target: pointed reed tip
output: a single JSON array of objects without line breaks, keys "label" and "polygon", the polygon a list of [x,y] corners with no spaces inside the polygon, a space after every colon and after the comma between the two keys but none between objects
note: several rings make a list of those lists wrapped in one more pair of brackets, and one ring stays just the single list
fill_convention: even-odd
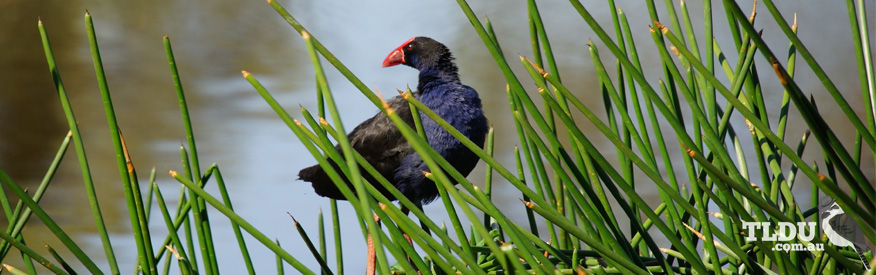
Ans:
[{"label": "pointed reed tip", "polygon": [[67,135],[66,133],[66,138],[68,138],[72,137],[72,130],[68,130]]},{"label": "pointed reed tip", "polygon": [[526,61],[533,64],[535,63],[530,59],[522,54],[518,52],[517,54],[521,61]]},{"label": "pointed reed tip", "polygon": [[86,9],[85,10],[85,14],[84,12],[85,17],[91,17],[91,16],[90,12]]},{"label": "pointed reed tip", "polygon": [[293,123],[294,123],[298,126],[302,126],[303,124],[298,120],[297,119],[293,119]]},{"label": "pointed reed tip", "polygon": [[714,217],[719,219],[723,219],[723,214],[719,212],[708,211],[710,212],[706,212],[710,215]]},{"label": "pointed reed tip", "polygon": [[534,208],[535,204],[530,201],[528,201],[521,199],[520,198],[521,202],[523,202],[526,207],[531,209]]},{"label": "pointed reed tip", "polygon": [[175,178],[176,177],[178,176],[178,172],[177,172],[173,170],[169,170],[168,172],[170,176]]},{"label": "pointed reed tip", "polygon": [[311,35],[306,30],[302,30],[304,31],[301,31],[301,35],[304,40],[307,40],[311,39]]},{"label": "pointed reed tip", "polygon": [[432,173],[428,171],[422,170],[424,171],[421,171],[422,174],[427,177],[427,178],[432,176]]},{"label": "pointed reed tip", "polygon": [[267,0],[267,3],[270,4],[274,1],[271,0]]},{"label": "pointed reed tip", "polygon": [[667,34],[669,32],[669,28],[668,28],[664,25],[657,21],[654,21],[654,22],[656,26],[663,34]]},{"label": "pointed reed tip", "polygon": [[289,217],[293,220],[293,223],[297,228],[300,224],[297,220],[290,212],[286,212]]},{"label": "pointed reed tip", "polygon": [[687,153],[690,157],[695,157],[697,154],[694,150],[689,147],[682,145],[683,148]]},{"label": "pointed reed tip", "polygon": [[663,27],[663,26],[659,21],[655,20],[652,21],[654,27],[659,28],[657,29],[662,29]]},{"label": "pointed reed tip", "polygon": [[172,253],[177,260],[179,260],[183,259],[181,255],[179,254],[177,250],[172,247],[172,246],[168,244],[169,245],[165,245],[165,248]]},{"label": "pointed reed tip", "polygon": [[685,223],[682,223],[685,227],[695,235],[701,240],[706,240],[706,239],[705,235],[697,231],[692,227]]},{"label": "pointed reed tip", "polygon": [[39,26],[43,25],[43,23],[41,19],[42,18],[38,16],[37,20],[38,18],[38,25],[41,25]]},{"label": "pointed reed tip", "polygon": [[798,28],[797,13],[795,12],[793,16],[793,20],[792,29],[793,32],[796,32]]},{"label": "pointed reed tip", "polygon": [[820,173],[817,174],[819,181],[823,181],[822,182],[826,180],[827,178],[824,174]]},{"label": "pointed reed tip", "polygon": [[682,55],[679,50],[678,48],[673,45],[670,45],[670,49],[677,57],[681,57]]},{"label": "pointed reed tip", "polygon": [[162,37],[162,39],[167,40],[169,39],[169,35],[167,34],[163,34]]},{"label": "pointed reed tip", "polygon": [[771,56],[769,60],[778,78],[778,79],[783,86],[787,86],[789,83],[789,81],[785,74],[782,72],[783,70],[777,59]]},{"label": "pointed reed tip", "polygon": [[753,18],[755,15],[757,11],[757,0],[754,0],[752,3],[752,12],[751,10],[752,17],[751,17],[753,21]]},{"label": "pointed reed tip", "polygon": [[387,114],[388,115],[390,115],[394,113],[395,111],[382,96],[380,98],[383,108]]},{"label": "pointed reed tip", "polygon": [[248,78],[251,74],[247,71],[245,70],[241,70],[241,73],[244,78]]},{"label": "pointed reed tip", "polygon": [[684,0],[680,0],[680,5],[683,5],[681,6],[685,5],[685,1]]},{"label": "pointed reed tip", "polygon": [[329,125],[329,124],[325,118],[324,117],[320,117],[319,120],[320,124],[327,126]]},{"label": "pointed reed tip", "polygon": [[754,135],[756,134],[756,130],[751,122],[751,121],[746,118],[744,121],[745,122],[747,127],[752,135]]},{"label": "pointed reed tip", "polygon": [[533,65],[539,74],[544,78],[548,78],[548,76],[551,75],[542,68],[534,64]]}]

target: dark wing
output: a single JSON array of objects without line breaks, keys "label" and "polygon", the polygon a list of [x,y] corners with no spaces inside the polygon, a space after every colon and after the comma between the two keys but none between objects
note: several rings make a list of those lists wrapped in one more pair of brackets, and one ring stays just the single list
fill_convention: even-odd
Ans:
[{"label": "dark wing", "polygon": [[[413,152],[412,148],[406,141],[398,129],[384,113],[381,112],[366,120],[353,129],[348,135],[352,147],[382,175],[391,181],[393,173],[405,156]],[[341,200],[345,199],[340,191],[318,164],[301,170],[298,175],[301,180],[311,182],[316,193],[322,196]],[[406,100],[400,96],[395,96],[388,103],[405,122],[413,127],[413,120],[409,106]],[[376,188],[386,195],[390,195],[383,188],[377,185],[375,180],[367,174],[364,170],[360,169],[367,180],[374,183]],[[331,165],[340,173],[337,164],[330,160]],[[345,182],[353,189],[348,179],[344,177]],[[336,146],[336,150],[341,151],[340,146]]]}]

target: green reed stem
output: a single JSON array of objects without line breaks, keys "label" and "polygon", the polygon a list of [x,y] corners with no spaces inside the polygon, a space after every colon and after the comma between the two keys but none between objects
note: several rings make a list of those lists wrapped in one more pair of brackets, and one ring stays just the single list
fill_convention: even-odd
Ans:
[{"label": "green reed stem", "polygon": [[[61,78],[60,73],[56,65],[54,56],[46,30],[41,20],[38,20],[38,26],[46,59],[56,87],[60,101],[72,135],[74,145],[79,161],[83,179],[90,206],[98,231],[103,247],[108,259],[113,258],[112,252],[112,248],[97,198],[84,146],[78,125]],[[102,273],[84,253],[67,237],[70,246],[75,247],[77,256],[88,268],[91,272],[98,273]],[[19,197],[27,197],[23,190]],[[136,222],[136,216],[132,216],[132,224]],[[36,204],[28,205],[32,210]],[[59,234],[59,238],[62,235],[66,237],[66,234]],[[11,181],[5,184],[12,185]]]},{"label": "green reed stem", "polygon": [[[346,163],[351,174],[349,178],[358,197],[360,205],[358,205],[363,211],[371,208],[371,203],[373,200],[369,198],[365,191],[359,168],[353,155],[353,149],[348,138],[344,135],[340,135],[338,141],[339,145],[342,150]],[[340,118],[340,116],[332,94],[328,89],[323,89],[323,95],[327,109],[333,120],[335,126],[338,132],[345,133],[344,127]],[[382,241],[376,233],[379,229],[377,224],[373,219],[365,218],[368,231],[374,242],[375,247],[382,247]],[[317,44],[305,30],[301,34],[311,56],[315,56],[316,48]],[[386,260],[383,249],[376,251],[378,263],[385,263]],[[378,268],[384,273],[388,273],[388,266],[382,264],[378,264]]]},{"label": "green reed stem", "polygon": [[20,251],[25,254],[37,261],[38,263],[47,268],[51,271],[57,274],[68,274],[66,271],[57,266],[53,264],[47,259],[42,256],[21,242],[9,235],[4,232],[0,232],[0,236],[5,242],[10,244],[15,247]]},{"label": "green reed stem", "polygon": [[[213,270],[209,258],[211,254],[208,251],[207,240],[205,237],[205,233],[202,225],[202,218],[201,213],[206,213],[206,208],[198,203],[198,198],[193,192],[189,191],[187,194],[194,222],[194,231],[197,236],[197,240],[201,253],[201,257],[205,263],[204,268],[207,273],[211,272]],[[190,172],[191,168],[188,152],[184,145],[180,145],[179,153],[185,177],[191,181],[194,179]],[[192,251],[192,259],[190,260],[197,262],[194,251]]]},{"label": "green reed stem", "polygon": [[[457,253],[462,253],[462,249],[457,245],[449,245],[453,242],[446,233],[442,230],[417,207],[411,201],[405,197],[381,175],[357,152],[356,157],[359,164],[402,204],[401,205],[408,209],[433,232],[440,238],[449,249]],[[433,260],[437,260],[437,254],[429,247],[439,247],[440,245],[433,240],[425,230],[417,226],[386,198],[371,185],[366,185],[370,194],[376,198],[387,209],[392,211],[387,213],[403,231],[409,234],[416,234],[411,236],[413,241],[418,242],[425,251]],[[444,257],[451,261],[457,269],[464,269],[464,264],[458,261],[454,262],[455,258],[445,253]],[[335,151],[327,151],[333,159],[341,159],[339,153]],[[339,135],[330,126],[322,127],[333,136]],[[473,259],[468,254],[458,254],[462,255],[462,259],[473,263]],[[330,143],[320,145],[325,150],[328,148],[333,148]],[[318,161],[322,162],[326,160],[321,155],[316,156]],[[348,192],[349,188],[345,186],[341,192]],[[379,215],[383,215],[383,211],[376,211]],[[312,153],[317,152],[315,148],[312,148]],[[447,272],[453,269],[445,268]],[[304,131],[303,126],[298,130]],[[438,252],[445,252],[441,250],[435,250]],[[304,136],[299,136],[302,138],[309,138]],[[308,135],[306,132],[301,135]]]},{"label": "green reed stem", "polygon": [[[870,147],[872,151],[876,154],[876,141],[873,136],[857,116],[832,81],[814,58],[812,54],[790,27],[776,7],[772,0],[764,0],[763,2],[773,17],[780,28],[796,47],[801,56],[807,63],[824,86],[828,91],[842,111],[862,136],[864,140]],[[725,5],[729,6],[734,9],[734,13],[738,15],[738,7],[725,1]],[[765,49],[761,52],[768,57],[773,55],[767,52],[769,50]],[[748,29],[749,25],[741,21],[743,28]],[[755,41],[760,41],[760,37],[754,37]]]},{"label": "green reed stem", "polygon": [[170,175],[207,203],[208,203],[231,220],[239,225],[252,236],[285,261],[303,274],[314,274],[286,251],[279,247],[279,245],[270,239],[255,227],[226,206],[220,201],[208,193],[200,187],[188,179],[181,176],[176,171],[170,171]]},{"label": "green reed stem", "polygon": [[[233,210],[231,199],[227,190],[225,183],[218,165],[214,163],[207,170],[205,177],[208,175],[213,174],[217,184],[218,189],[222,198],[223,202],[229,209]],[[239,225],[232,221],[232,228],[243,258],[248,274],[255,274],[254,267],[245,241],[242,235]]]},{"label": "green reed stem", "polygon": [[[161,213],[169,232],[174,248],[180,256],[186,255],[185,250],[183,244],[178,235],[173,225],[173,221],[167,209],[165,201],[157,184],[152,183],[152,187],[155,193],[157,202],[159,206]],[[187,272],[192,273],[196,273],[188,263],[189,261],[180,260],[179,262],[180,268],[184,268]]]},{"label": "green reed stem", "polygon": [[[27,207],[33,211],[42,222],[74,255],[91,273],[96,274],[104,274],[96,265],[91,258],[87,256],[84,252],[69,236],[30,196],[2,170],[0,170],[0,183],[13,192]],[[11,238],[5,240],[9,242]]]},{"label": "green reed stem", "polygon": [[[449,249],[461,255],[462,259],[473,263],[473,258],[468,254],[464,254],[462,248],[455,244],[449,237],[444,230],[442,230],[412,202],[404,196],[381,175],[357,152],[356,156],[358,163],[388,191],[398,200],[402,206],[408,209],[431,231],[436,233],[437,237],[439,237]],[[433,240],[425,229],[417,226],[408,218],[402,218],[403,214],[398,208],[393,205],[371,185],[366,185],[370,194],[383,203],[386,209],[392,209],[387,214],[391,216],[398,226],[404,229],[404,232],[421,234],[417,236],[424,236],[424,241],[428,241]],[[421,243],[421,247],[425,249],[429,247],[438,247],[438,243]],[[329,151],[332,158],[340,159],[342,157],[338,153]],[[329,127],[325,127],[328,132],[334,136],[340,135]],[[332,148],[330,143],[324,145],[323,151],[327,148]],[[461,268],[464,266],[460,264],[456,267]],[[417,239],[412,237],[413,241],[417,241]],[[425,250],[429,254],[431,250]],[[429,257],[435,257],[431,253]],[[415,230],[415,232],[410,231]]]},{"label": "green reed stem", "polygon": [[[191,179],[195,182],[201,182],[201,173],[196,144],[187,103],[180,77],[170,42],[169,35],[164,35],[163,40],[165,49],[179,103],[182,119],[183,119],[192,167],[190,169],[192,175]],[[193,213],[196,228],[199,236],[199,240],[205,263],[209,263],[209,265],[205,264],[205,270],[219,272],[218,264],[208,217],[206,211],[202,212],[197,210],[205,208],[205,203],[192,195],[193,202],[196,206]]]},{"label": "green reed stem", "polygon": [[[92,58],[100,92],[103,99],[105,112],[113,141],[119,173],[123,184],[127,185],[130,181],[130,176],[125,158],[125,155],[120,135],[121,135],[110,95],[108,85],[101,58],[95,32],[92,18],[90,13],[86,12],[85,17],[85,22],[88,35]],[[118,268],[113,251],[110,249],[106,251],[108,260],[113,274],[119,274]],[[147,256],[146,254],[151,254],[150,250],[145,248],[148,243],[144,242],[138,242],[138,252],[145,253],[141,256]],[[137,216],[136,208],[132,208],[129,203],[129,214],[131,214],[133,224],[133,217]],[[134,227],[135,232],[135,236],[143,236],[136,231],[141,229],[139,225]],[[147,261],[142,263],[149,267],[148,257],[144,257]]]},{"label": "green reed stem", "polygon": [[308,236],[306,232],[297,220],[289,214],[293,221],[293,225],[296,229],[299,234],[304,241],[307,248],[314,257],[320,266],[323,274],[333,274],[329,268],[325,260],[321,257],[319,252],[311,240]]},{"label": "green reed stem", "polygon": [[[67,151],[72,136],[72,132],[68,131],[59,148],[40,184],[34,192],[32,197],[34,201],[38,203],[45,193],[49,185],[57,171],[60,163]],[[24,208],[20,211],[16,211],[13,217],[14,223],[10,223],[5,232],[10,236],[18,238],[22,230],[29,220],[32,212],[31,208]],[[0,247],[0,259],[5,259],[11,246],[12,245],[4,241]],[[23,205],[23,201],[19,200],[19,205]]]},{"label": "green reed stem", "polygon": [[[832,197],[837,198],[842,207],[848,211],[853,211],[862,215],[852,215],[857,219],[864,219],[859,223],[866,224],[864,221],[873,221],[872,214],[865,211],[856,204],[851,203],[847,195],[843,192],[836,189],[836,186],[829,182],[831,180],[818,175],[794,153],[794,151],[772,132],[767,125],[762,122],[737,99],[732,97],[727,88],[711,75],[705,74],[708,79],[714,83],[716,88],[725,96],[729,102],[736,106],[740,113],[758,130],[789,158],[827,194]],[[824,143],[831,143],[836,137],[828,130],[826,131],[815,131],[820,133],[814,133],[817,137],[821,136],[822,147],[828,152],[834,152],[843,155],[844,150],[831,150],[832,147],[838,145],[829,145]],[[804,118],[809,123],[817,125],[825,125],[823,120],[819,122],[820,118],[815,116],[819,112],[813,111],[807,114],[803,114]],[[801,103],[799,97],[799,88],[794,85],[787,86],[793,91],[792,96],[796,103]],[[767,49],[764,48],[763,41],[758,37],[753,37],[756,43],[758,43],[762,53],[769,57],[773,55],[770,53],[764,53]],[[780,66],[777,66],[779,72],[782,79],[789,80],[788,76]],[[684,48],[679,48],[680,52],[691,60],[696,61]],[[742,23],[747,32],[753,32],[750,25]],[[670,40],[675,39],[671,33],[664,33]],[[865,234],[872,235],[873,231],[865,230]],[[699,62],[692,62],[693,65],[700,66]],[[795,83],[792,81],[787,81],[788,84]],[[803,106],[807,106],[810,104],[805,102]],[[854,188],[858,185],[854,184],[850,184]],[[797,104],[801,109],[801,104]]]},{"label": "green reed stem", "polygon": [[343,250],[340,226],[341,226],[340,221],[337,204],[337,200],[331,200],[330,205],[331,209],[333,229],[334,235],[335,251],[336,265],[336,270],[338,275],[342,275],[344,270],[343,265]]},{"label": "green reed stem", "polygon": [[[485,173],[485,180],[484,195],[492,201],[493,177],[493,171],[492,167],[487,166]],[[495,132],[492,126],[488,130],[484,147],[486,149],[486,153],[494,157],[494,148],[495,144],[494,140]],[[489,216],[485,215],[484,220],[485,227],[489,227]],[[521,168],[518,168],[518,174],[522,174]],[[515,148],[515,154],[519,160],[519,153],[518,155]]]}]

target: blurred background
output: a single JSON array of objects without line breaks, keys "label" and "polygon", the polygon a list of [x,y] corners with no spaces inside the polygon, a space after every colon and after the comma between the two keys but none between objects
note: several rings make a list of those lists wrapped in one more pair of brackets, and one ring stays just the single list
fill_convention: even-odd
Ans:
[{"label": "blurred background", "polygon": [[[92,14],[118,120],[142,183],[146,184],[150,167],[157,169],[158,182],[167,198],[174,201],[180,186],[166,171],[181,169],[178,150],[186,140],[161,36],[170,35],[191,112],[203,170],[213,161],[221,166],[237,212],[313,269],[317,266],[294,229],[287,211],[315,236],[317,211],[329,212],[328,200],[317,196],[308,184],[296,180],[298,170],[316,162],[249,84],[240,75],[241,69],[253,73],[293,115],[300,105],[316,111],[315,81],[303,41],[264,1],[42,1],[0,0],[0,167],[21,185],[35,189],[68,129],[43,55],[36,23],[41,17],[48,31],[64,82],[80,125],[98,193],[114,246],[131,249],[116,249],[123,270],[133,270],[136,254],[114,155],[88,47],[83,18],[86,8]],[[513,168],[513,147],[519,144],[508,108],[503,75],[455,2],[366,1],[300,1],[282,2],[300,22],[369,86],[382,91],[386,97],[394,96],[396,89],[417,85],[416,70],[402,66],[381,69],[380,63],[389,52],[412,36],[430,36],[447,45],[456,56],[463,82],[479,90],[488,118],[496,130],[496,155]],[[798,13],[800,36],[860,115],[864,114],[845,6],[828,1],[810,1],[804,5],[779,1],[781,11],[789,18],[793,12]],[[561,1],[538,3],[565,83],[594,110],[604,110],[586,43],[595,37],[571,5]],[[72,148],[41,204],[97,260],[103,255]],[[471,2],[472,8],[482,19],[489,16],[509,61],[521,76],[525,75],[516,55],[532,56],[524,1],[501,1],[488,4]],[[847,146],[852,145],[854,130],[799,57],[797,82],[815,97],[826,118]],[[349,129],[378,111],[334,69],[328,69],[329,80]],[[234,240],[227,219],[217,212],[210,211],[221,267],[226,273],[242,273],[245,269]],[[619,6],[628,14],[645,67],[659,65],[650,36],[647,10],[640,2],[620,1]],[[346,268],[353,273],[364,267],[365,244],[358,226],[342,226]],[[498,179],[493,199],[522,223],[526,221],[519,194],[503,189],[504,182]],[[787,49],[787,41],[764,9],[757,22],[773,49]],[[47,243],[59,249],[58,241],[34,218],[24,232],[29,244]],[[274,255],[251,238],[247,238],[258,271],[274,271]],[[722,11],[715,9],[716,38],[733,64],[736,60]],[[778,106],[782,90],[774,79],[762,79],[768,106]],[[584,3],[604,26],[610,26],[610,12],[600,0]],[[788,136],[793,145],[805,129],[793,108]],[[162,239],[166,231],[159,217],[154,216],[152,231]],[[439,202],[425,208],[431,216],[447,216]],[[341,219],[356,217],[346,202],[340,202]],[[469,179],[482,185],[484,167],[481,163]],[[807,202],[808,183],[801,177],[799,202]],[[689,3],[692,18],[702,18],[700,3]],[[648,184],[640,184],[641,193],[656,199],[656,191]],[[872,159],[865,157],[865,171],[872,182],[874,175]],[[647,77],[655,83],[663,75],[656,66]],[[607,66],[616,64],[605,49],[602,55]],[[758,70],[771,70],[757,55]],[[821,155],[815,150],[806,149],[812,159]],[[603,154],[616,155],[610,146]],[[876,29],[873,16],[868,27]],[[737,120],[737,130],[746,126]],[[595,134],[593,140],[606,142]]]}]

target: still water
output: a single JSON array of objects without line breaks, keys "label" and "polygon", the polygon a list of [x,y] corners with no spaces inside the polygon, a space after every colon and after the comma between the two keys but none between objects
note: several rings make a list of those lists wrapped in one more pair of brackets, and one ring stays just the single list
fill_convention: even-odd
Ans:
[{"label": "still water", "polygon": [[[259,78],[290,113],[297,113],[299,105],[316,110],[312,68],[300,37],[263,1],[160,1],[138,2],[100,1],[41,1],[1,0],[0,5],[0,166],[20,184],[35,188],[68,129],[45,62],[35,21],[41,17],[49,32],[58,64],[82,132],[104,216],[123,270],[132,270],[136,255],[110,138],[88,49],[83,18],[86,8],[93,16],[109,84],[120,125],[143,183],[151,167],[156,167],[160,187],[173,204],[180,185],[167,176],[167,170],[180,170],[178,148],[186,141],[161,38],[165,33],[171,38],[192,116],[203,169],[213,162],[221,165],[236,211],[310,267],[316,267],[292,225],[288,213],[295,216],[315,236],[317,211],[329,209],[327,200],[317,196],[308,185],[295,180],[297,171],[315,161],[245,80],[240,77],[240,70],[247,70]],[[507,164],[513,164],[513,148],[518,142],[508,109],[503,76],[455,2],[357,1],[284,1],[284,5],[329,49],[368,85],[391,97],[396,89],[416,85],[416,70],[405,67],[380,68],[380,61],[394,48],[412,36],[430,36],[448,45],[456,56],[463,82],[479,90],[488,117],[496,130],[497,156]],[[789,16],[794,11],[799,13],[801,37],[859,113],[863,113],[845,7],[822,0],[802,5],[785,4],[779,8]],[[565,81],[592,109],[601,110],[601,97],[587,50],[587,40],[596,38],[569,4],[559,1],[539,4]],[[84,192],[75,153],[71,149],[41,205],[98,260],[103,255]],[[478,16],[489,16],[518,75],[526,75],[515,62],[518,53],[530,56],[525,4],[517,0],[498,3],[471,3]],[[376,109],[336,71],[328,70],[329,78],[348,128],[376,113]],[[219,212],[210,212],[222,270],[234,274],[245,270],[229,224]],[[646,66],[659,64],[648,33],[647,13],[640,1],[618,1],[629,16]],[[356,272],[364,266],[364,245],[351,208],[341,202],[342,217],[352,226],[342,226],[347,270]],[[851,144],[852,129],[832,102],[818,105],[846,144]],[[518,195],[499,182],[493,198],[522,223],[524,221]],[[32,221],[25,235],[31,245],[45,244],[62,247],[37,219]],[[258,271],[274,272],[274,256],[254,240],[247,238]],[[772,46],[784,49],[787,44],[765,10],[758,20]],[[808,70],[800,68],[798,77],[820,103],[831,100]],[[731,47],[722,13],[715,12],[717,42]],[[777,82],[765,79],[768,104],[777,105],[781,97]],[[604,3],[585,3],[604,25],[611,19]],[[446,215],[439,203],[425,208],[441,222]],[[798,116],[794,113],[789,137],[803,133]],[[154,235],[165,235],[159,216],[152,216]],[[469,177],[475,182],[483,182],[483,163]],[[656,201],[656,191],[645,185],[640,192]],[[872,159],[865,159],[868,177],[873,178]],[[692,17],[699,18],[700,6],[691,4]],[[601,141],[610,157],[615,151],[607,142]],[[647,76],[656,83],[659,70]],[[761,72],[770,70],[758,59]],[[871,16],[870,30],[876,29]]]}]

